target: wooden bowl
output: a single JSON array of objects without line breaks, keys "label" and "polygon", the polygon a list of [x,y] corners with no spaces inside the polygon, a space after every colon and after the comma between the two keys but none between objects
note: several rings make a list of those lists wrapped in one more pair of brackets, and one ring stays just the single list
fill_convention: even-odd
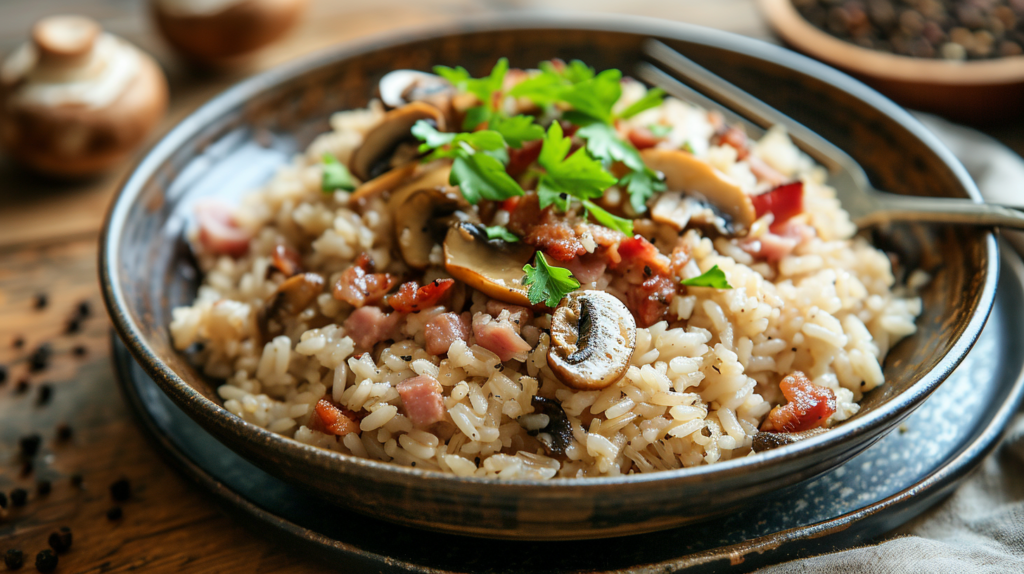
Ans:
[{"label": "wooden bowl", "polygon": [[773,29],[786,44],[799,51],[851,74],[906,107],[936,113],[953,120],[972,123],[987,123],[1019,117],[1024,107],[1024,56],[1013,56],[996,59],[959,62],[903,56],[861,47],[833,36],[811,24],[798,12],[790,0],[758,0],[759,7]]},{"label": "wooden bowl", "polygon": [[199,109],[166,135],[134,169],[110,209],[102,238],[100,272],[104,296],[116,330],[139,363],[177,404],[219,440],[268,472],[311,491],[333,503],[402,524],[477,536],[548,540],[608,537],[663,529],[719,515],[839,465],[894,428],[942,382],[973,345],[992,306],[998,271],[998,247],[991,231],[964,227],[897,226],[876,237],[907,260],[934,270],[934,278],[923,294],[924,308],[916,334],[893,349],[883,365],[887,383],[867,395],[858,415],[822,435],[768,452],[711,465],[650,474],[603,478],[541,481],[464,478],[353,457],[299,443],[246,422],[224,409],[215,391],[218,382],[205,377],[172,345],[168,327],[173,307],[192,303],[200,279],[183,234],[197,199],[216,195],[230,199],[266,181],[276,168],[328,127],[332,111],[365,106],[382,75],[394,69],[463,65],[477,77],[488,72],[500,56],[508,56],[513,66],[526,67],[551,57],[580,58],[600,69],[616,67],[629,73],[640,59],[644,39],[656,37],[785,111],[852,154],[867,169],[877,187],[905,193],[980,198],[967,172],[930,132],[905,111],[846,75],[785,49],[718,31],[654,20],[613,17],[504,16],[466,20],[435,29],[393,32],[277,68],[237,85]]}]

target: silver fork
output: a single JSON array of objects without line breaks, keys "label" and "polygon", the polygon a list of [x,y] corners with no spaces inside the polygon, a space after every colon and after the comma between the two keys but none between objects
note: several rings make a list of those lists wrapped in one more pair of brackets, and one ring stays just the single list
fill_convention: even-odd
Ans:
[{"label": "silver fork", "polygon": [[796,145],[829,170],[829,185],[835,188],[839,200],[855,224],[861,228],[892,222],[913,222],[946,223],[1024,229],[1024,212],[1005,206],[975,202],[970,199],[906,196],[881,191],[873,187],[862,167],[849,155],[808,128],[657,40],[648,40],[644,47],[645,54],[712,96],[714,100],[680,82],[677,78],[648,62],[642,62],[636,67],[639,78],[675,96],[709,109],[719,109],[731,123],[740,123],[756,134],[773,125],[783,125]]}]

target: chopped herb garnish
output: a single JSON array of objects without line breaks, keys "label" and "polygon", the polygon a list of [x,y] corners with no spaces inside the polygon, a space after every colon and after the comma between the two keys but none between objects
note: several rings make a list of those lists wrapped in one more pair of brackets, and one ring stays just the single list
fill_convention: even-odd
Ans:
[{"label": "chopped herb garnish", "polygon": [[672,127],[670,126],[659,124],[653,124],[649,126],[648,125],[648,129],[654,137],[658,138],[662,138],[668,135],[672,131]]},{"label": "chopped herb garnish", "polygon": [[639,153],[631,144],[619,138],[614,128],[608,124],[593,122],[577,130],[577,134],[587,140],[587,150],[607,166],[619,161],[632,171],[617,182],[629,192],[631,205],[638,214],[647,211],[646,201],[657,192],[665,189],[664,183],[659,180],[657,174],[645,166]]},{"label": "chopped herb garnish", "polygon": [[323,172],[321,184],[321,188],[323,192],[333,192],[340,189],[341,190],[351,191],[355,189],[355,183],[351,174],[345,165],[340,162],[334,155],[328,152],[324,154],[322,158],[323,164]]},{"label": "chopped herb garnish", "polygon": [[633,220],[616,216],[610,213],[592,202],[588,200],[583,200],[583,206],[597,222],[604,226],[621,232],[628,237],[633,237]]},{"label": "chopped herb garnish", "polygon": [[527,296],[531,304],[535,305],[542,302],[549,307],[556,307],[567,294],[579,288],[581,284],[572,275],[568,269],[549,265],[543,253],[538,251],[535,257],[536,267],[527,264],[522,268],[526,274],[521,281],[524,286],[529,286]]},{"label": "chopped herb garnish", "polygon": [[544,130],[541,126],[534,123],[534,117],[526,115],[518,115],[510,118],[506,118],[500,115],[494,115],[489,122],[488,128],[500,134],[511,148],[520,149],[524,142],[541,139],[545,136]]},{"label": "chopped herb garnish", "polygon": [[492,110],[497,108],[498,101],[494,93],[500,93],[505,76],[509,68],[508,59],[503,57],[496,64],[488,76],[477,79],[472,78],[466,69],[460,66],[454,69],[443,66],[435,66],[434,71],[461,90],[475,95],[484,106]]},{"label": "chopped herb garnish", "polygon": [[620,118],[627,119],[647,110],[659,106],[662,102],[666,92],[660,88],[652,88],[640,99],[630,105],[617,116]]},{"label": "chopped herb garnish", "polygon": [[412,133],[423,142],[420,147],[420,152],[435,150],[424,159],[431,160],[441,158],[454,158],[449,182],[460,187],[462,194],[470,203],[475,204],[484,199],[498,201],[525,194],[523,190],[515,180],[506,173],[504,164],[508,161],[505,141],[500,133],[490,130],[483,130],[474,132],[450,133],[440,132],[426,121],[420,120],[413,126]]},{"label": "chopped herb garnish", "polygon": [[725,273],[716,265],[700,275],[700,276],[680,281],[682,285],[701,287],[709,287],[717,289],[730,289],[734,288],[728,282]]},{"label": "chopped herb garnish", "polygon": [[561,100],[571,105],[576,111],[606,123],[611,123],[614,119],[612,108],[621,96],[621,72],[616,69],[610,69],[602,72],[593,78],[579,82],[564,90],[561,95]]},{"label": "chopped herb garnish", "polygon": [[494,226],[489,226],[484,229],[488,239],[500,239],[512,243],[519,241],[519,237],[514,234],[505,227],[496,225]]},{"label": "chopped herb garnish", "polygon": [[567,157],[572,144],[570,137],[564,137],[560,123],[554,122],[550,127],[545,137],[538,161],[545,171],[539,180],[537,190],[541,209],[553,203],[565,210],[568,204],[568,196],[574,196],[580,200],[601,197],[606,189],[617,182],[616,178],[603,169],[600,162],[590,158],[582,148]]}]

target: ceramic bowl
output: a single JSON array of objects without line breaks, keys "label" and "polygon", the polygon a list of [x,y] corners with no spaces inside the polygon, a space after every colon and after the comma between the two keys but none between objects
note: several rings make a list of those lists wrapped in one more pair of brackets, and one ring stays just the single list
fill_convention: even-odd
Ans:
[{"label": "ceramic bowl", "polygon": [[772,28],[786,44],[801,52],[849,73],[903,105],[915,109],[937,113],[953,120],[974,123],[990,123],[1020,117],[1024,95],[1024,56],[961,62],[903,56],[865,48],[830,35],[805,20],[790,0],[758,0],[759,8]]},{"label": "ceramic bowl", "polygon": [[216,195],[231,200],[267,180],[276,168],[325,130],[332,111],[366,106],[381,76],[392,69],[463,65],[476,75],[485,74],[499,57],[508,56],[513,66],[528,67],[551,57],[580,58],[599,69],[617,67],[629,73],[640,59],[642,42],[649,37],[660,39],[793,116],[853,155],[866,169],[877,187],[901,193],[980,198],[964,168],[923,126],[896,105],[848,76],[784,49],[723,32],[654,20],[604,17],[507,16],[467,20],[428,30],[405,31],[346,46],[260,74],[224,92],[180,123],[143,158],[125,182],[108,215],[102,239],[100,269],[103,291],[115,328],[136,359],[170,397],[216,438],[271,474],[314,491],[326,501],[399,523],[467,535],[527,539],[575,539],[626,535],[667,528],[721,514],[837,466],[890,431],[945,379],[975,341],[993,303],[999,260],[994,234],[984,229],[898,225],[875,237],[909,264],[931,269],[935,276],[923,294],[924,311],[918,322],[919,333],[894,348],[883,365],[887,384],[867,394],[859,414],[823,435],[769,452],[712,465],[660,473],[609,478],[502,481],[457,477],[362,459],[308,446],[244,422],[221,407],[215,386],[173,348],[168,329],[172,307],[191,303],[200,279],[183,236],[196,199]]}]

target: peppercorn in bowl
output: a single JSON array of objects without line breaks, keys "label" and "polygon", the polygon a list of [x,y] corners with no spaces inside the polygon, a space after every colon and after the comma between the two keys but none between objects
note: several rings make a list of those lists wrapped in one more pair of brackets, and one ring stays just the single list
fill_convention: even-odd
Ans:
[{"label": "peppercorn in bowl", "polygon": [[[165,390],[214,435],[262,467],[340,504],[403,523],[477,535],[522,538],[582,538],[642,532],[708,517],[837,465],[892,427],[936,386],[969,348],[992,301],[995,245],[990,234],[977,230],[907,227],[859,237],[834,200],[822,171],[794,149],[782,131],[746,135],[720,122],[720,116],[626,79],[645,36],[663,38],[714,69],[743,71],[749,88],[788,82],[813,97],[793,114],[846,148],[880,152],[858,157],[889,190],[962,196],[974,192],[962,169],[916,122],[855,82],[790,53],[724,34],[647,22],[616,28],[599,19],[570,25],[549,20],[497,24],[479,21],[457,34],[440,32],[352,48],[269,73],[224,94],[177,128],[140,165],[112,209],[105,237],[103,278],[115,323],[139,360]],[[847,127],[867,120],[885,128],[853,140]]]},{"label": "peppercorn in bowl", "polygon": [[759,7],[773,29],[785,43],[797,50],[847,72],[907,107],[936,113],[958,121],[985,123],[1018,117],[1024,92],[1024,5],[1016,0],[995,0],[980,2],[960,0],[758,0]]}]

